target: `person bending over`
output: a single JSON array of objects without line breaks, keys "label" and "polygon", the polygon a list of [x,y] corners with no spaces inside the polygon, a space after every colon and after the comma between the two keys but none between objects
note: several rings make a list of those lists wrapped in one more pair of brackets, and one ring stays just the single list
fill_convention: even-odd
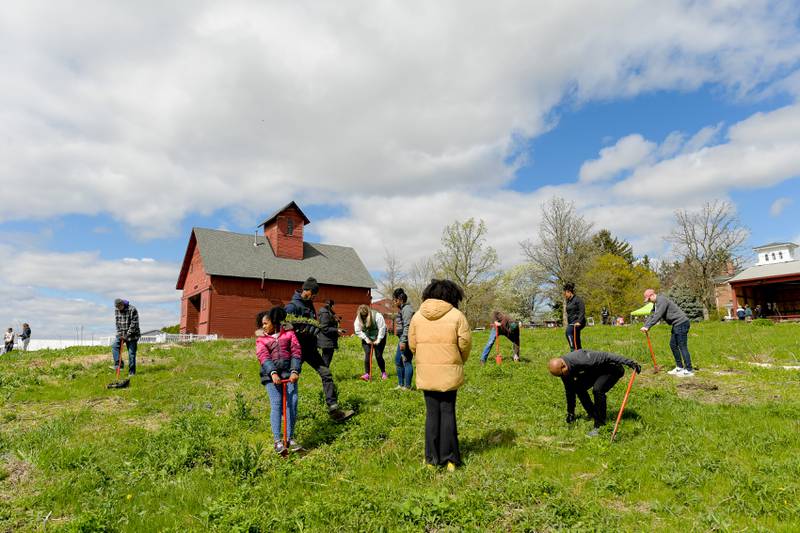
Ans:
[{"label": "person bending over", "polygon": [[[594,421],[594,429],[589,432],[588,436],[593,437],[599,435],[599,428],[606,423],[606,394],[624,374],[623,365],[631,368],[637,373],[641,372],[641,366],[635,361],[616,354],[606,352],[583,350],[577,350],[567,354],[560,358],[550,359],[548,366],[550,373],[554,376],[561,377],[566,392],[567,414],[566,422],[570,424],[575,421],[575,400],[577,395],[587,413]],[[594,404],[588,395],[588,389],[592,389],[594,398]]]}]

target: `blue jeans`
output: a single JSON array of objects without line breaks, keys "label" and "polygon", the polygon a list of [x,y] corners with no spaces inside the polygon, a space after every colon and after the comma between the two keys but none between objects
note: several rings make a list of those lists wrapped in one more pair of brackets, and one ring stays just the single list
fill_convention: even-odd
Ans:
[{"label": "blue jeans", "polygon": [[[138,340],[130,340],[125,343],[128,351],[129,364],[128,371],[129,375],[134,375],[136,371],[136,356]],[[112,345],[112,354],[115,366],[118,366],[120,354],[120,338],[118,335]]]},{"label": "blue jeans", "polygon": [[490,329],[490,334],[486,345],[481,356],[481,362],[486,362],[487,359],[496,339],[496,330],[493,326]]},{"label": "blue jeans", "polygon": [[[399,342],[398,344],[395,357],[395,361],[399,386],[410,388],[413,374],[413,367],[411,362],[413,355],[407,344],[406,349],[403,353],[401,351]],[[406,361],[402,361],[404,357]]]},{"label": "blue jeans", "polygon": [[[282,436],[283,398],[283,384],[277,385],[271,382],[265,385],[270,402],[270,422],[273,435],[275,441],[282,441]],[[298,398],[297,383],[286,383],[287,399],[287,439],[293,439],[294,429],[297,414]]]},{"label": "blue jeans", "polygon": [[670,346],[676,363],[676,367],[685,369],[691,371],[693,370],[690,354],[688,348],[688,334],[691,322],[687,321],[673,326],[671,331]]}]

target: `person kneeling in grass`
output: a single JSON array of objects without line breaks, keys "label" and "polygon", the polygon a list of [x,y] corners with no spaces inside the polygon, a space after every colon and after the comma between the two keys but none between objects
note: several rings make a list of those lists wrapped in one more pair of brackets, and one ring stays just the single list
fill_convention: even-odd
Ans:
[{"label": "person kneeling in grass", "polygon": [[362,380],[367,381],[371,380],[370,368],[371,359],[373,352],[381,372],[382,379],[386,380],[388,376],[385,370],[385,362],[383,357],[383,353],[386,345],[386,325],[385,320],[381,314],[376,311],[369,308],[369,306],[363,304],[358,307],[357,314],[354,323],[354,332],[361,339],[362,347],[365,355],[364,360],[364,367],[365,371],[361,378]]},{"label": "person kneeling in grass", "polygon": [[471,346],[471,331],[466,317],[457,307],[463,296],[463,291],[451,280],[432,280],[422,293],[423,301],[418,312],[411,318],[408,336],[410,349],[414,352],[417,370],[417,388],[424,391],[426,410],[425,435],[425,462],[430,465],[447,467],[448,471],[453,471],[461,463],[455,415],[457,390],[464,382],[464,364],[468,358]]},{"label": "person kneeling in grass", "polygon": [[[616,354],[604,352],[584,350],[577,350],[567,354],[563,357],[550,359],[548,364],[549,372],[554,376],[561,377],[566,392],[567,414],[566,422],[571,425],[575,420],[575,398],[578,397],[587,413],[594,421],[594,428],[586,435],[593,438],[599,434],[599,428],[606,423],[606,394],[624,374],[623,365],[632,368],[637,374],[641,372],[641,366],[635,361]],[[594,405],[586,390],[591,388],[594,396]]]},{"label": "person kneeling in grass", "polygon": [[302,450],[302,446],[293,439],[298,403],[298,381],[302,365],[301,348],[294,331],[286,329],[282,324],[286,317],[286,312],[281,306],[275,306],[268,312],[262,312],[257,315],[257,324],[261,329],[256,331],[257,356],[260,364],[261,383],[265,386],[270,402],[270,418],[271,428],[275,442],[275,451],[279,453],[286,451],[282,436],[281,426],[283,413],[283,385],[280,380],[290,380],[286,385],[286,429],[289,448],[292,452]]},{"label": "person kneeling in grass", "polygon": [[519,361],[520,347],[520,334],[519,323],[500,311],[494,311],[493,316],[493,322],[489,338],[481,356],[481,364],[485,363],[495,342],[499,342],[495,335],[497,334],[507,337],[512,343],[513,347],[513,361]]}]

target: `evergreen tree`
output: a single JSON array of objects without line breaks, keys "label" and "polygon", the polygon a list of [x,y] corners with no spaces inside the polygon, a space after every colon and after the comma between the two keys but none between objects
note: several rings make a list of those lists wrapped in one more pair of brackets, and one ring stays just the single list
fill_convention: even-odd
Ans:
[{"label": "evergreen tree", "polygon": [[703,319],[703,306],[702,302],[689,288],[684,285],[674,285],[670,290],[668,295],[684,312],[690,320]]}]

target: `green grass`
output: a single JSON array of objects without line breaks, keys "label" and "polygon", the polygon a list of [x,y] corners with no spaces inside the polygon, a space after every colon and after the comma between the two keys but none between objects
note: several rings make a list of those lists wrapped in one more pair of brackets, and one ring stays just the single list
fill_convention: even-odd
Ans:
[{"label": "green grass", "polygon": [[[523,330],[522,363],[480,366],[477,361],[487,333],[476,333],[465,385],[458,394],[458,423],[464,466],[452,474],[423,467],[424,404],[421,393],[394,392],[394,366],[387,382],[364,383],[357,379],[362,370],[360,346],[348,338],[335,356],[333,368],[342,403],[357,409],[358,415],[345,424],[331,424],[325,411],[318,376],[306,365],[301,381],[297,438],[310,449],[306,457],[275,457],[268,427],[268,401],[259,380],[252,342],[228,341],[173,347],[141,346],[138,373],[130,389],[109,392],[104,386],[113,379],[108,351],[96,347],[0,356],[0,531],[40,531],[49,512],[47,531],[189,531],[354,531],[743,530],[796,531],[800,529],[800,455],[799,451],[800,371],[750,364],[799,365],[800,325],[693,324],[689,343],[699,373],[692,381],[653,373],[643,336],[634,328],[591,327],[583,333],[585,346],[633,356],[646,367],[634,386],[616,443],[609,444],[610,426],[596,440],[585,437],[592,423],[583,416],[572,430],[566,427],[563,387],[546,373],[545,360],[566,351],[562,330]],[[658,326],[652,336],[661,365],[671,369],[667,326]],[[609,415],[613,419],[625,389],[622,381],[609,394]]]}]

